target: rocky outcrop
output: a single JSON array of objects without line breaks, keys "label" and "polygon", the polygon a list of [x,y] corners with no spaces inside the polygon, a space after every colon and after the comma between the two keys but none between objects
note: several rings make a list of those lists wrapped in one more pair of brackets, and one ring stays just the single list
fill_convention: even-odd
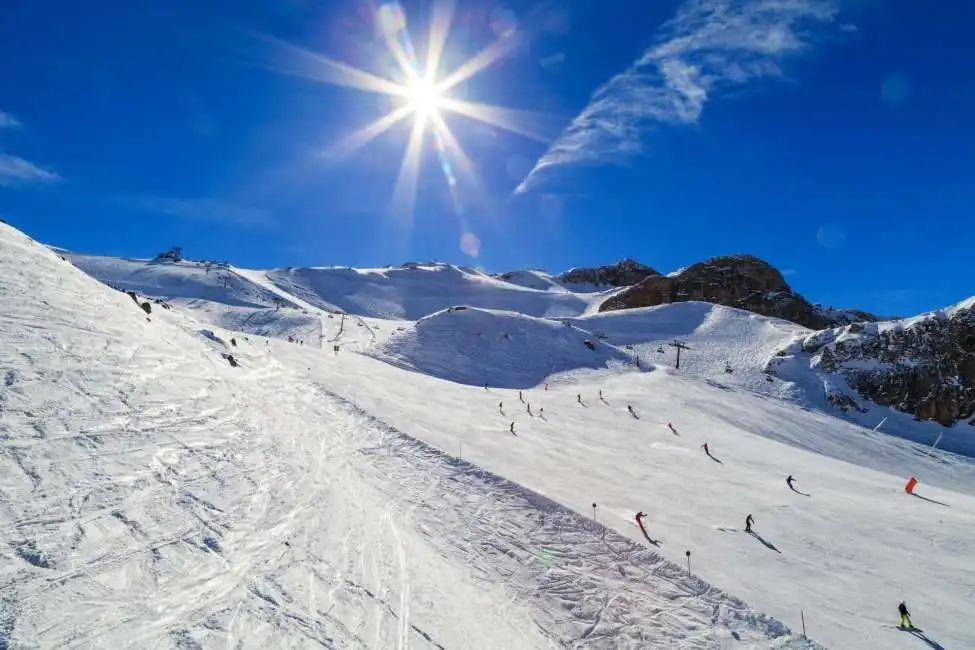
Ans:
[{"label": "rocky outcrop", "polygon": [[569,285],[590,285],[598,287],[624,287],[634,285],[649,277],[660,275],[657,271],[634,260],[628,258],[618,262],[614,265],[591,268],[574,268],[556,277],[559,282]]},{"label": "rocky outcrop", "polygon": [[837,373],[843,376],[850,388],[858,392],[862,398],[911,414],[918,420],[934,420],[947,427],[963,420],[975,425],[975,298],[952,308],[904,321],[855,325],[815,333],[799,341],[803,351],[814,355],[812,366],[822,371]]},{"label": "rocky outcrop", "polygon": [[709,302],[742,309],[768,316],[788,320],[813,329],[819,329],[862,320],[876,320],[864,312],[825,309],[811,303],[791,289],[780,272],[763,260],[750,255],[728,255],[714,258],[691,266],[668,276],[655,275],[647,277],[634,286],[606,300],[598,310],[605,311],[657,305],[691,300]]}]

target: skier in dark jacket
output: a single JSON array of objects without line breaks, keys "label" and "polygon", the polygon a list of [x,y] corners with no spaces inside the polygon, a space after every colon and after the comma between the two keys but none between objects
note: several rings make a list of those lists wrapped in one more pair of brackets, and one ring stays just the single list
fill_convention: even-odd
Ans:
[{"label": "skier in dark jacket", "polygon": [[702,446],[706,454],[706,455],[710,456],[710,453],[708,443],[705,442]]},{"label": "skier in dark jacket", "polygon": [[901,602],[898,607],[898,609],[900,616],[900,628],[912,628],[914,627],[911,621],[909,612],[904,602]]},{"label": "skier in dark jacket", "polygon": [[795,491],[796,489],[793,484],[793,483],[795,479],[791,476],[793,475],[789,475],[786,480],[787,484],[788,484],[789,488]]},{"label": "skier in dark jacket", "polygon": [[754,522],[754,520],[751,514],[748,514],[746,518],[745,525],[746,523],[745,531],[746,533],[750,533],[752,532],[751,527]]}]

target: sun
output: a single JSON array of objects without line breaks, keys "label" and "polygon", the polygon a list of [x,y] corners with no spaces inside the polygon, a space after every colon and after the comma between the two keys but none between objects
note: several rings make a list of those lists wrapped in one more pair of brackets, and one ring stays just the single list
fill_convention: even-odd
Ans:
[{"label": "sun", "polygon": [[416,112],[419,116],[426,117],[436,112],[443,104],[444,97],[441,89],[432,79],[420,77],[413,80],[406,88],[406,94],[410,108]]},{"label": "sun", "polygon": [[445,45],[450,34],[456,0],[437,0],[433,1],[426,52],[419,59],[407,24],[406,13],[399,0],[376,0],[367,4],[380,4],[371,15],[376,34],[384,40],[389,57],[381,59],[390,69],[386,75],[379,75],[265,35],[258,35],[261,41],[277,48],[277,56],[269,64],[269,69],[322,82],[384,95],[390,99],[391,110],[345,136],[322,151],[322,156],[336,161],[355,152],[402,121],[409,120],[413,122],[396,178],[391,204],[397,214],[411,220],[415,204],[424,146],[431,143],[448,188],[452,205],[462,228],[461,249],[472,256],[477,256],[480,244],[467,222],[467,209],[462,201],[460,176],[465,176],[464,190],[474,192],[488,206],[487,191],[479,179],[474,166],[449,128],[446,116],[459,115],[548,145],[553,139],[549,129],[536,126],[549,118],[535,113],[461,99],[456,95],[467,95],[466,86],[460,92],[455,89],[495,63],[523,42],[516,21],[501,21],[493,28],[498,38],[451,71],[441,70]]}]

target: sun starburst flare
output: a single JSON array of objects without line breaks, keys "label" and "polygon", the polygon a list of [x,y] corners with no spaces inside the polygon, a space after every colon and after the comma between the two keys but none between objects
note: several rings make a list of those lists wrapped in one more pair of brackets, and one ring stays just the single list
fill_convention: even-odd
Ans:
[{"label": "sun starburst flare", "polygon": [[415,202],[420,163],[425,135],[430,134],[462,230],[461,247],[468,255],[477,256],[480,242],[470,229],[460,197],[455,168],[460,167],[478,190],[482,189],[473,167],[443,118],[444,112],[460,115],[548,144],[551,136],[530,125],[532,113],[471,102],[450,96],[450,91],[504,57],[517,43],[517,25],[513,22],[500,31],[496,40],[448,74],[440,76],[440,63],[453,19],[454,0],[435,3],[430,26],[425,66],[419,65],[407,25],[406,14],[398,2],[383,3],[374,13],[376,27],[398,68],[397,79],[385,78],[274,39],[263,37],[266,42],[276,45],[284,56],[269,69],[282,73],[389,96],[395,100],[396,106],[388,113],[358,129],[324,151],[328,157],[341,157],[355,152],[404,119],[412,117],[413,123],[393,193],[394,208],[411,220]]}]

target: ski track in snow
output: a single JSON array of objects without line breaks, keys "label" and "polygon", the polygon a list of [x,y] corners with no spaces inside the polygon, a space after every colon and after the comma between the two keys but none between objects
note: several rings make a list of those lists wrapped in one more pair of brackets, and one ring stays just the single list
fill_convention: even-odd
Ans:
[{"label": "ski track in snow", "polygon": [[[439,608],[412,613],[416,599],[436,601],[442,585],[424,583],[416,551],[471,577],[467,591],[503,590],[504,596],[477,609],[476,618],[507,626],[521,618],[525,639],[515,632],[507,647],[645,647],[649,643],[677,643],[684,648],[715,648],[734,631],[754,648],[787,634],[786,629],[629,541],[551,502],[403,435],[317,387],[290,380],[280,370],[262,375],[261,386],[275,395],[275,411],[261,412],[217,382],[207,392],[219,404],[202,411],[199,399],[179,409],[147,413],[121,431],[99,433],[98,448],[36,470],[44,496],[31,502],[24,493],[22,517],[3,526],[7,543],[22,550],[20,568],[3,571],[4,604],[0,620],[12,620],[10,642],[47,647],[302,647],[306,642],[325,647],[458,647],[459,640],[438,635]],[[89,475],[102,478],[100,485],[55,484],[65,463],[83,463]],[[90,438],[59,437],[46,442],[51,445],[87,447]],[[125,471],[142,463],[153,470],[134,475]],[[55,494],[70,495],[67,503],[51,503]],[[194,411],[194,417],[169,415],[174,411]],[[154,444],[132,445],[149,436]]]}]

